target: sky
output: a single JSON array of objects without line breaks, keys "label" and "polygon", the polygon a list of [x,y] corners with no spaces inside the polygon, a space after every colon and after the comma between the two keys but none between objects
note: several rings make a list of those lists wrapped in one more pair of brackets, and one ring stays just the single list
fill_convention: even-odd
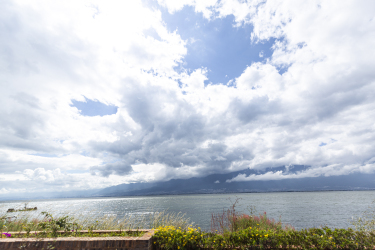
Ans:
[{"label": "sky", "polygon": [[[370,0],[353,1],[239,0],[49,1],[1,0],[0,17],[0,195],[27,192],[62,191],[96,189],[124,183],[167,181],[176,178],[200,177],[215,173],[226,173],[250,168],[255,169],[294,165],[312,166],[308,170],[292,175],[269,172],[255,178],[262,180],[270,180],[365,173],[374,173],[375,166],[375,2]],[[228,181],[251,181],[256,177],[242,175]]]}]

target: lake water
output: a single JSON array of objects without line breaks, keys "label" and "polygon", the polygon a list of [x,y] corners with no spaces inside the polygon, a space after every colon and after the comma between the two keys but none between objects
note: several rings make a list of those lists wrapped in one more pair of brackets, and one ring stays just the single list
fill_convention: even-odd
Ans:
[{"label": "lake water", "polygon": [[[28,213],[36,216],[42,211],[47,211],[56,215],[61,214],[66,214],[78,216],[86,215],[95,217],[105,214],[111,214],[120,217],[127,215],[137,215],[146,214],[155,211],[182,212],[204,230],[210,230],[211,213],[219,213],[231,206],[235,200],[240,199],[235,210],[247,213],[250,206],[255,206],[257,213],[267,212],[267,216],[277,220],[281,217],[282,222],[293,226],[297,229],[313,227],[326,226],[333,228],[349,228],[352,217],[360,216],[371,207],[375,211],[375,204],[371,203],[375,200],[375,191],[333,191],[331,192],[286,192],[264,193],[218,194],[187,195],[151,196],[104,198],[69,199],[43,200],[34,200],[28,201],[27,207],[38,207],[37,211]],[[7,208],[14,208],[18,209],[24,207],[25,201],[1,201],[0,206],[0,215],[6,213]]]}]

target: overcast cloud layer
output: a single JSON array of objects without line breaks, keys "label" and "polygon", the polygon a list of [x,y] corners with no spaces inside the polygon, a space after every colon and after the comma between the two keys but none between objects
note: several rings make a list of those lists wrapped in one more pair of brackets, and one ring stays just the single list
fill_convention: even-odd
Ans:
[{"label": "overcast cloud layer", "polygon": [[[357,172],[371,173],[375,168],[375,1],[291,1],[281,0],[265,1],[211,0],[105,1],[1,1],[0,22],[0,193],[100,188],[121,183],[168,180],[172,178],[185,178],[252,168],[258,169],[294,164],[309,165],[313,168],[306,172],[287,177],[278,172],[258,176],[239,176],[231,181],[284,179],[324,175],[341,175]],[[262,60],[246,66],[242,74],[221,84],[211,83],[207,76],[208,68],[184,68],[184,58],[189,53],[188,45],[192,40],[182,39],[178,30],[169,31],[161,12],[177,13],[188,6],[211,22],[230,16],[234,17],[233,29],[253,26],[248,45],[273,41],[272,56],[263,59],[263,51],[258,52]],[[117,114],[99,116],[86,116],[73,103],[89,99],[117,108]]]}]

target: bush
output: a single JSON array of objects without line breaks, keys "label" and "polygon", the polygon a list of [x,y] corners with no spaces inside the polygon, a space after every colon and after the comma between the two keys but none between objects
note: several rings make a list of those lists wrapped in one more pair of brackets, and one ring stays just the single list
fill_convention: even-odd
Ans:
[{"label": "bush", "polygon": [[235,248],[244,249],[249,246],[261,246],[269,241],[270,231],[255,229],[257,228],[250,228],[234,232],[227,232],[223,234],[219,234],[203,232],[198,228],[190,228],[186,230],[169,226],[170,227],[161,227],[156,229],[154,237],[154,245],[159,249],[199,249],[203,248],[216,249],[220,249]]},{"label": "bush", "polygon": [[233,228],[235,228],[236,230],[240,230],[245,229],[250,227],[265,230],[273,230],[277,231],[288,230],[295,230],[293,227],[288,225],[284,226],[283,225],[280,220],[277,222],[273,219],[268,218],[266,212],[263,213],[265,214],[259,216],[242,214],[242,215],[234,217],[232,223],[234,224]]},{"label": "bush", "polygon": [[249,207],[250,215],[238,213],[236,210],[236,207],[240,199],[236,199],[229,209],[225,210],[221,213],[211,215],[211,232],[216,233],[222,234],[226,232],[237,232],[235,231],[246,229],[250,227],[253,228],[257,228],[263,230],[274,230],[278,231],[285,230],[295,230],[292,226],[288,225],[283,226],[280,220],[277,222],[273,219],[268,218],[266,212],[257,216],[253,213],[257,210],[253,207]]},{"label": "bush", "polygon": [[153,238],[155,244],[157,248],[162,249],[198,249],[196,248],[204,244],[204,240],[206,236],[206,233],[202,232],[199,227],[198,229],[194,228],[190,228],[186,229],[176,228],[173,226],[167,226],[163,227],[160,227],[155,230],[155,234]]},{"label": "bush", "polygon": [[211,221],[211,233],[203,232],[198,228],[190,228],[186,230],[180,228],[170,227],[160,227],[156,230],[154,238],[154,245],[159,249],[317,249],[365,249],[373,248],[375,244],[374,217],[373,213],[365,212],[366,220],[362,219],[357,221],[356,230],[350,228],[346,229],[331,229],[327,227],[305,229],[298,231],[291,226],[285,226],[279,221],[277,222],[273,219],[268,218],[266,212],[257,216],[253,214],[255,210],[252,206],[250,210],[250,215],[237,213],[236,209],[239,199],[237,199],[230,208],[218,214],[212,214]]},{"label": "bush", "polygon": [[190,228],[186,230],[177,229],[173,227],[161,227],[156,230],[154,237],[154,244],[157,249],[251,249],[337,249],[366,249],[373,248],[375,241],[375,233],[371,232],[367,233],[363,231],[356,231],[352,229],[331,229],[326,227],[322,228],[312,228],[299,231],[291,230],[283,230],[279,231],[273,230],[264,230],[257,228],[251,228],[243,229],[233,232],[226,232],[223,234],[219,234],[202,232],[200,229]]}]

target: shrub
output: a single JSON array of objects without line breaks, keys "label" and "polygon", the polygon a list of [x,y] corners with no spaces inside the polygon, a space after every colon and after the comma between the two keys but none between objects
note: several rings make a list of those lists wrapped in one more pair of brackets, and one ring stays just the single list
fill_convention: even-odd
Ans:
[{"label": "shrub", "polygon": [[268,218],[266,212],[257,216],[253,214],[255,210],[256,211],[254,207],[250,207],[250,215],[238,213],[236,210],[236,207],[240,199],[236,199],[229,209],[225,210],[221,213],[211,215],[211,232],[216,233],[222,234],[226,232],[237,232],[235,231],[246,229],[250,227],[265,230],[274,230],[278,231],[283,230],[294,230],[293,226],[287,225],[283,226],[280,220],[277,222],[273,219]]},{"label": "shrub", "polygon": [[284,226],[283,225],[280,220],[277,222],[273,219],[268,218],[266,212],[264,212],[264,214],[259,216],[242,214],[242,215],[234,217],[232,223],[235,225],[233,226],[236,230],[240,230],[245,229],[250,227],[254,228],[258,228],[264,230],[273,230],[277,231],[286,230],[294,230],[293,226],[288,225]]},{"label": "shrub", "polygon": [[186,229],[176,228],[173,226],[163,226],[156,229],[154,237],[153,236],[155,246],[160,249],[198,249],[200,245],[204,245],[204,240],[207,234],[201,231],[200,228],[196,229],[197,228],[190,228]]},{"label": "shrub", "polygon": [[203,232],[199,229],[191,228],[187,230],[183,230],[172,227],[161,227],[156,230],[154,238],[154,245],[159,249],[281,249],[360,249],[372,249],[375,243],[375,234],[362,231],[356,231],[352,229],[331,229],[326,227],[322,228],[312,228],[299,231],[293,230],[282,230],[278,231],[272,230],[264,230],[257,228],[249,228],[240,230],[233,232],[226,232],[222,234],[209,233]]},{"label": "shrub", "polygon": [[170,226],[157,228],[154,237],[154,245],[159,249],[199,249],[203,248],[216,249],[233,249],[231,248],[245,249],[250,246],[262,246],[268,242],[269,240],[270,231],[262,230],[255,228],[250,228],[234,232],[227,232],[223,234],[219,234],[203,232],[198,228],[189,228],[186,230],[182,230],[181,228],[177,228]]}]

